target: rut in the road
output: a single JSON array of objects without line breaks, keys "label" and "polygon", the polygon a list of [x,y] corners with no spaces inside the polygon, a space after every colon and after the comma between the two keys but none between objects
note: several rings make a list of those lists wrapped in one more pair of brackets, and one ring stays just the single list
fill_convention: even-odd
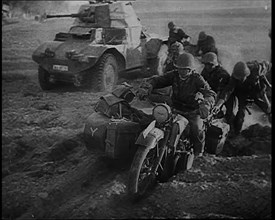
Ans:
[{"label": "rut in the road", "polygon": [[[70,201],[74,202],[73,201],[75,197],[79,198],[87,196],[86,193],[90,196],[97,192],[103,184],[111,181],[117,174],[119,172],[114,170],[110,171],[108,165],[105,161],[101,156],[97,157],[92,156],[84,159],[86,160],[82,162],[80,166],[79,166],[71,172],[66,175],[62,180],[53,184],[49,189],[44,192],[39,194],[36,200],[34,207],[30,209],[27,213],[23,214],[20,218],[23,218],[33,216],[36,218],[47,218],[54,217],[58,213],[65,209],[66,211],[66,206],[70,206]],[[59,215],[56,216],[60,217]]]}]

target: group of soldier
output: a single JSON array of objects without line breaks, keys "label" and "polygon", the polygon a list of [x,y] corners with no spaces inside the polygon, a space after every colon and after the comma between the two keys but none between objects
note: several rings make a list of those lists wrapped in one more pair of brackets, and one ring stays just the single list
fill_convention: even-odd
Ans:
[{"label": "group of soldier", "polygon": [[[200,32],[194,56],[190,53],[188,53],[184,50],[184,46],[189,45],[190,37],[182,29],[177,27],[173,22],[168,22],[169,33],[168,46],[170,54],[175,53],[176,55],[170,64],[169,71],[166,71],[163,76],[152,77],[146,80],[146,83],[141,85],[138,93],[142,96],[151,94],[153,90],[170,86],[172,86],[171,103],[174,108],[180,110],[189,121],[190,125],[190,138],[194,145],[194,155],[199,157],[203,156],[205,141],[205,132],[203,120],[213,113],[224,118],[230,126],[230,130],[236,135],[239,135],[243,125],[246,111],[248,111],[247,106],[251,100],[264,112],[271,118],[271,104],[266,94],[266,89],[271,89],[271,85],[266,78],[266,74],[271,71],[271,63],[267,61],[260,62],[256,61],[245,62],[241,61],[237,62],[234,67],[231,75],[223,68],[218,56],[218,51],[213,37],[208,35],[204,31]],[[195,69],[195,56],[201,56],[201,61],[204,67],[201,73],[197,73]],[[238,109],[236,116],[234,114],[234,107],[237,99]],[[203,96],[202,101],[198,101],[198,94]],[[187,114],[197,109],[198,114]],[[271,31],[269,35],[271,38]],[[226,111],[223,110],[225,106]]]}]

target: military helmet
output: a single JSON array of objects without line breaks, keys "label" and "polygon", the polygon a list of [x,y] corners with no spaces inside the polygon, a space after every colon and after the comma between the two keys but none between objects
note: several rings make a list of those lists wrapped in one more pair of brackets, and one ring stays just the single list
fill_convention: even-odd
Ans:
[{"label": "military helmet", "polygon": [[175,27],[175,25],[173,21],[170,21],[168,24],[168,28],[170,29]]},{"label": "military helmet", "polygon": [[185,68],[194,69],[194,65],[195,61],[193,55],[189,53],[183,53],[179,55],[177,59],[177,63],[173,65],[177,68]]},{"label": "military helmet", "polygon": [[236,63],[233,69],[232,77],[234,77],[236,79],[243,81],[246,77],[250,75],[250,70],[247,66],[245,62],[239,61],[241,62]]},{"label": "military helmet", "polygon": [[213,64],[214,66],[218,65],[218,61],[217,56],[216,54],[212,52],[209,52],[205,54],[202,59],[202,63],[206,64],[209,63]]},{"label": "military helmet", "polygon": [[207,39],[206,38],[207,36],[205,32],[203,31],[202,30],[199,34],[199,35],[198,39],[201,40]]}]

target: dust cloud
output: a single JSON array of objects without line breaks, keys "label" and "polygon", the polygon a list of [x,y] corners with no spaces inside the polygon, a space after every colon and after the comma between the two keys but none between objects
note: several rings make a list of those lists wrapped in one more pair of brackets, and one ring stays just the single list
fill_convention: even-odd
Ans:
[{"label": "dust cloud", "polygon": [[152,1],[144,0],[137,0],[131,3],[141,12],[175,12],[189,10],[201,10],[222,9],[226,9],[233,8],[231,9],[240,8],[262,8],[265,10],[271,10],[271,0],[254,0],[256,1],[244,0],[240,1],[238,0],[234,0],[230,1],[226,0],[212,0],[208,1],[202,0],[168,0],[170,1],[164,0],[150,0]]},{"label": "dust cloud", "polygon": [[89,3],[87,2],[89,1],[8,1],[9,4],[11,8],[11,16],[14,17],[30,17],[36,15],[40,15],[44,13],[48,14],[69,13],[75,13],[79,10],[80,5]]}]

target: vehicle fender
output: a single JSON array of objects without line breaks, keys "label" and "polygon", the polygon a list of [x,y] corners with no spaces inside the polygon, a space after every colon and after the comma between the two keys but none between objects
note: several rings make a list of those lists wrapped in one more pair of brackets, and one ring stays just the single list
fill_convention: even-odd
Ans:
[{"label": "vehicle fender", "polygon": [[124,45],[119,45],[115,47],[112,45],[100,45],[96,44],[94,45],[90,45],[80,52],[83,54],[88,57],[93,59],[96,63],[103,54],[108,52],[113,54],[116,56],[122,56],[125,60],[124,49]]},{"label": "vehicle fender", "polygon": [[167,37],[162,37],[156,34],[148,34],[148,39],[145,45],[146,49],[147,57],[147,59],[157,58],[162,45],[165,44],[167,44]]},{"label": "vehicle fender", "polygon": [[[55,64],[65,65],[68,66],[69,71],[67,72],[73,74],[81,72],[86,70],[94,66],[100,58],[105,52],[109,51],[114,54],[117,59],[119,59],[118,64],[122,63],[120,68],[123,68],[123,64],[125,64],[125,60],[123,54],[119,51],[123,51],[123,44],[121,47],[115,48],[111,45],[107,45],[89,44],[81,42],[64,42],[50,41],[52,42],[47,42],[38,47],[34,52],[32,56],[33,60],[42,66],[45,70],[50,71],[52,70],[52,66]],[[54,57],[49,57],[45,56],[45,51],[47,48],[51,51],[55,53]],[[66,53],[71,51],[76,51],[77,53],[74,58],[68,58]]]},{"label": "vehicle fender", "polygon": [[153,121],[146,129],[141,132],[136,141],[135,144],[147,147],[151,149],[155,147],[158,141],[164,137],[164,131],[163,131],[160,129],[153,126],[151,125],[155,123],[155,121]]},{"label": "vehicle fender", "polygon": [[185,129],[189,123],[188,119],[187,119],[183,116],[179,114],[177,114],[176,119],[175,117],[174,122],[178,124],[179,128],[179,134],[183,134],[182,133]]},{"label": "vehicle fender", "polygon": [[56,51],[56,48],[64,42],[51,41],[47,41],[49,42],[46,42],[42,44],[34,51],[32,55],[32,59],[36,62],[39,63],[41,62],[41,57],[43,53],[44,53],[47,48],[48,48],[52,51]]}]

